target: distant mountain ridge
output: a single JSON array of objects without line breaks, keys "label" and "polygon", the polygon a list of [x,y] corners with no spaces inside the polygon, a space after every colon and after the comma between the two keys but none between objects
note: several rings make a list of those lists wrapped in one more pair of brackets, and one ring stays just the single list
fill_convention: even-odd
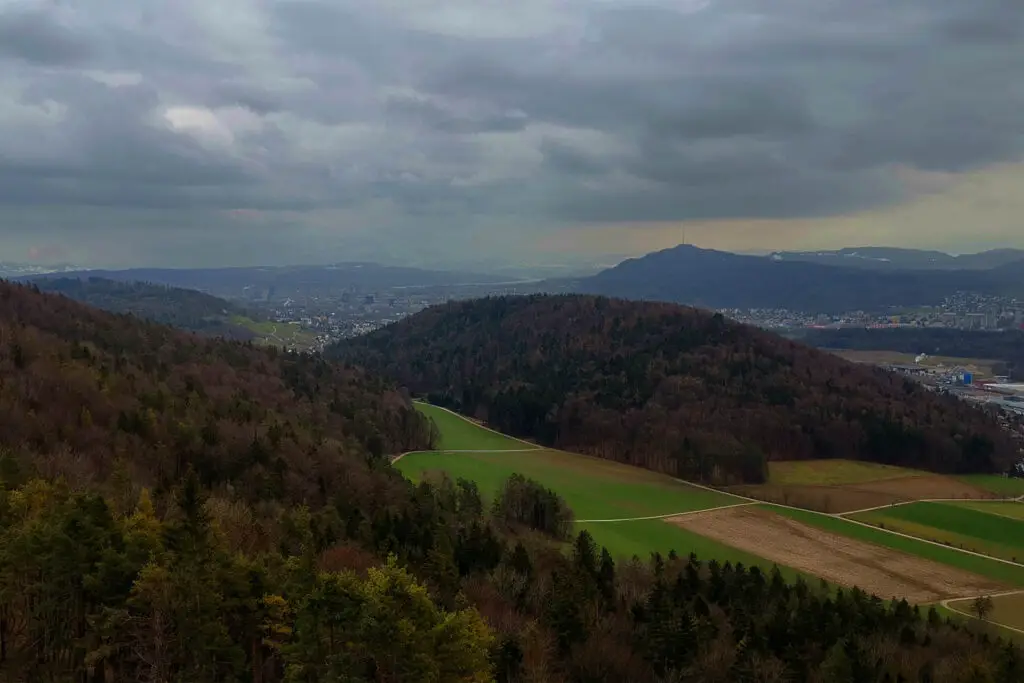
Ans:
[{"label": "distant mountain ridge", "polygon": [[508,280],[508,276],[473,273],[428,270],[371,263],[354,262],[328,265],[312,265],[183,269],[167,268],[136,268],[121,270],[92,270],[61,272],[62,277],[88,278],[93,277],[119,281],[140,281],[202,291],[220,297],[237,298],[253,294],[253,290],[264,292],[279,290],[303,290],[327,293],[348,288],[378,289],[388,287],[423,287],[453,285],[472,283],[497,283]]},{"label": "distant mountain ridge", "polygon": [[990,250],[978,253],[953,255],[941,251],[869,246],[834,250],[806,251],[777,251],[769,255],[773,260],[807,262],[830,265],[878,270],[986,270],[1024,261],[1024,250],[1011,248]]},{"label": "distant mountain ridge", "polygon": [[1024,262],[1013,262],[988,270],[883,270],[867,273],[864,269],[757,256],[748,256],[681,245],[623,262],[592,277],[579,279],[573,286],[576,292],[634,299],[667,301],[711,308],[780,308],[816,313],[834,313],[853,310],[882,311],[894,306],[935,305],[956,291],[975,291],[984,293],[1024,297]]},{"label": "distant mountain ridge", "polygon": [[96,277],[81,278],[52,275],[33,279],[32,283],[42,291],[61,295],[109,312],[132,315],[189,331],[241,341],[254,340],[258,336],[247,328],[231,321],[252,315],[236,304],[199,291],[143,282],[125,282]]}]

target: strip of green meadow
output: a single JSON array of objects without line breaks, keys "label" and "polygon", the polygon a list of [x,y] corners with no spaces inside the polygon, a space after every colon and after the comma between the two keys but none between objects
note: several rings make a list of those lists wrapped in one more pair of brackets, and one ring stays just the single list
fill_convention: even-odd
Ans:
[{"label": "strip of green meadow", "polygon": [[965,553],[939,545],[935,545],[918,539],[901,536],[841,518],[816,512],[773,506],[765,506],[777,513],[814,527],[866,542],[900,551],[971,572],[1013,586],[1024,587],[1024,568],[995,560]]},{"label": "strip of green meadow", "polygon": [[[577,530],[587,530],[599,545],[607,548],[612,555],[620,561],[635,556],[645,560],[656,550],[666,557],[671,550],[681,557],[694,553],[704,563],[713,559],[720,563],[730,562],[734,564],[741,563],[746,566],[757,566],[766,574],[770,573],[775,563],[700,535],[678,526],[659,520],[641,520],[617,523],[576,523]],[[812,586],[820,585],[821,579],[778,564],[781,575],[788,581],[793,582],[800,576]]]},{"label": "strip of green meadow", "polygon": [[955,506],[975,510],[993,515],[1008,517],[1024,521],[1024,503],[1019,502],[987,501],[958,501],[950,504]]},{"label": "strip of green meadow", "polygon": [[416,409],[434,421],[440,432],[439,450],[515,450],[532,448],[530,444],[482,427],[463,417],[433,405],[418,402],[414,404]]},{"label": "strip of green meadow", "polygon": [[964,475],[958,477],[960,480],[1004,497],[1013,497],[1024,496],[1024,478],[1013,478],[996,475],[976,474],[978,475]]},{"label": "strip of green meadow", "polygon": [[958,505],[934,502],[919,502],[855,515],[851,518],[922,538],[1013,561],[1024,558],[1024,521]]},{"label": "strip of green meadow", "polygon": [[578,519],[620,519],[667,515],[744,503],[742,499],[726,494],[697,488],[653,472],[592,457],[547,449],[532,451],[501,453],[465,452],[461,453],[427,452],[409,454],[396,463],[396,467],[412,480],[417,481],[430,471],[443,471],[454,479],[462,478],[476,482],[486,500],[491,500],[505,479],[516,473],[535,480],[559,493],[563,497]]},{"label": "strip of green meadow", "polygon": [[[417,409],[434,419],[440,431],[442,449],[465,451],[507,450],[517,452],[419,452],[406,455],[394,465],[412,481],[419,481],[433,471],[443,471],[450,477],[475,481],[486,501],[492,500],[504,480],[515,472],[533,479],[561,494],[579,519],[631,519],[619,522],[577,522],[576,529],[590,532],[598,544],[605,547],[620,561],[636,556],[646,560],[654,551],[665,555],[674,550],[680,557],[694,553],[704,562],[712,560],[758,566],[767,573],[775,566],[772,562],[705,537],[659,519],[633,519],[629,518],[669,515],[743,504],[748,501],[728,494],[695,487],[661,474],[595,457],[548,449],[524,450],[528,445],[488,430],[462,417],[428,404],[416,403]],[[780,565],[779,570],[788,581],[800,576],[815,586],[819,579]]]}]

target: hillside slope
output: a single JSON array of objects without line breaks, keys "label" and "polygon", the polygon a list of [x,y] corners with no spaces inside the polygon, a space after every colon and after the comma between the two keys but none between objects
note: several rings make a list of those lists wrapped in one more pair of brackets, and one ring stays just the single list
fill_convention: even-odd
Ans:
[{"label": "hillside slope", "polygon": [[78,483],[107,480],[117,467],[127,467],[135,484],[165,490],[192,466],[209,488],[230,484],[252,500],[286,499],[291,501],[320,499],[351,464],[365,468],[365,459],[429,445],[428,426],[402,396],[360,370],[333,365],[317,358],[261,349],[217,339],[204,339],[134,318],[105,313],[62,297],[43,294],[26,287],[0,282],[0,446],[10,467],[25,474],[60,475]]},{"label": "hillside slope", "polygon": [[94,307],[115,313],[128,314],[197,333],[242,341],[253,340],[258,336],[249,329],[231,322],[232,317],[248,315],[245,310],[233,303],[199,291],[142,282],[125,282],[95,277],[80,278],[64,277],[42,277],[32,281],[41,291],[59,294]]},{"label": "hillside slope", "polygon": [[591,277],[580,280],[576,292],[637,299],[668,301],[711,308],[780,308],[819,313],[831,313],[854,310],[884,311],[894,306],[937,304],[956,291],[974,291],[992,294],[1019,294],[1024,291],[1024,275],[1009,268],[1000,268],[987,271],[951,270],[902,270],[867,272],[863,269],[740,255],[683,245],[631,259]]},{"label": "hillside slope", "polygon": [[573,295],[491,298],[434,307],[374,333],[340,343],[328,353],[384,373],[434,400],[485,419],[497,428],[553,446],[622,461],[687,478],[719,483],[763,480],[767,461],[829,457],[869,460],[946,472],[996,471],[1008,466],[1017,449],[990,416],[953,399],[933,395],[911,382],[876,369],[859,366],[705,312],[678,306]]}]

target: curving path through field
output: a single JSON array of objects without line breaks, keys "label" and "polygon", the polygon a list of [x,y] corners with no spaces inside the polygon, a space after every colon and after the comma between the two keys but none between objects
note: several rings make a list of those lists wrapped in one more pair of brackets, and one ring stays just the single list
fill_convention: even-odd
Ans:
[{"label": "curving path through field", "polygon": [[[951,603],[973,600],[982,597],[997,598],[1023,594],[1024,590],[1015,590],[998,593],[977,595],[959,598],[953,598],[940,601],[940,605],[944,608],[950,611],[972,619],[977,619],[977,616],[952,606]],[[1000,628],[1024,635],[1024,630],[997,622],[989,621],[992,624]]]}]

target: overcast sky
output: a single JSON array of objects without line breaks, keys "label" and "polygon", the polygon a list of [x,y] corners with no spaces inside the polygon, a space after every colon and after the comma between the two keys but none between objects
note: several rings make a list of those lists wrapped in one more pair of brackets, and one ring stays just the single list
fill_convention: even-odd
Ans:
[{"label": "overcast sky", "polygon": [[725,249],[818,248],[877,243],[968,250],[1024,243],[1024,7],[1019,0],[295,0],[0,0],[0,260],[69,260],[96,266],[291,263],[370,258],[438,265],[489,260],[565,260],[570,253],[637,253],[686,240]]}]

